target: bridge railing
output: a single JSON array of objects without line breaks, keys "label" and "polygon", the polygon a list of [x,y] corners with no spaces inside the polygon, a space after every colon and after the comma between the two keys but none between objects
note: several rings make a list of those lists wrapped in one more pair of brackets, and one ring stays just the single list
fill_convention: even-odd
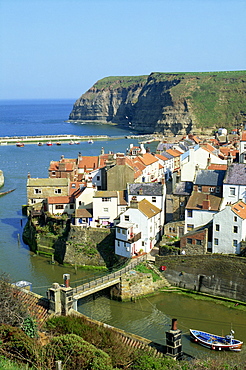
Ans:
[{"label": "bridge railing", "polygon": [[129,262],[126,266],[108,274],[97,278],[93,278],[86,282],[78,286],[76,286],[73,290],[75,295],[76,294],[85,291],[98,285],[101,285],[105,283],[113,280],[119,277],[120,277],[132,269],[140,263],[147,260],[147,254],[135,258]]}]

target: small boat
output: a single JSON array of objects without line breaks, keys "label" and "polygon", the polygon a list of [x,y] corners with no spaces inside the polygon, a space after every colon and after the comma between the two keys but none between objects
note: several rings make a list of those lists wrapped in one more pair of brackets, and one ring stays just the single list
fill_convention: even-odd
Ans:
[{"label": "small boat", "polygon": [[37,144],[38,146],[42,146],[44,144],[42,142],[38,142]]},{"label": "small boat", "polygon": [[9,193],[13,192],[15,189],[12,189],[4,192],[0,192],[0,197]]},{"label": "small boat", "polygon": [[24,143],[20,142],[17,142],[16,145],[18,147],[24,147]]},{"label": "small boat", "polygon": [[243,344],[243,342],[234,338],[234,332],[232,329],[229,335],[224,336],[220,336],[201,331],[197,330],[194,330],[190,329],[191,340],[203,346],[213,350],[223,350],[236,351],[240,351]]},{"label": "small boat", "polygon": [[71,140],[69,143],[69,145],[73,145],[74,143],[75,142]]},{"label": "small boat", "polygon": [[50,141],[45,144],[48,146],[52,146],[53,145],[51,141]]},{"label": "small boat", "polygon": [[61,142],[59,141],[55,143],[57,144],[56,145],[60,146],[61,144]]},{"label": "small boat", "polygon": [[75,141],[74,143],[78,145],[79,143],[80,145],[80,141]]},{"label": "small boat", "polygon": [[88,141],[89,144],[93,144],[95,142],[91,139],[89,140]]}]

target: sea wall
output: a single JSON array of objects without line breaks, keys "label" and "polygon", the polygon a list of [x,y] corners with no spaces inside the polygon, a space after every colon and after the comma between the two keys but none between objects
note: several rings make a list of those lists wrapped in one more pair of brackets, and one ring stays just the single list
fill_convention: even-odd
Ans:
[{"label": "sea wall", "polygon": [[225,297],[246,302],[246,258],[242,257],[227,256],[221,255],[200,255],[196,256],[156,256],[156,267],[164,266],[167,268],[162,273],[169,282],[170,284],[184,288],[217,296]]}]

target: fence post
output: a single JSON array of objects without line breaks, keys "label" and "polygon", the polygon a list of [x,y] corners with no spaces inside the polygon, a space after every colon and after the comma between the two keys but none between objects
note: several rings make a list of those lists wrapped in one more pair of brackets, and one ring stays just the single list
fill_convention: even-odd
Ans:
[{"label": "fence post", "polygon": [[56,366],[56,370],[62,370],[62,362],[63,361],[59,360],[55,362]]}]

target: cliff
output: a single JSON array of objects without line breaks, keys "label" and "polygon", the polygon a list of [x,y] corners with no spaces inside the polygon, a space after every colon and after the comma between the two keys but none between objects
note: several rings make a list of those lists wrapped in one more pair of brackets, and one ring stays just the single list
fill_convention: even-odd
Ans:
[{"label": "cliff", "polygon": [[68,121],[82,121],[88,123],[112,123],[139,133],[150,133],[159,132],[165,135],[174,134],[186,134],[190,132],[210,132],[217,127],[238,128],[246,123],[246,71],[237,71],[233,72],[222,72],[180,73],[152,73],[148,76],[122,77],[108,77],[98,81],[84,94],[76,101]]}]

